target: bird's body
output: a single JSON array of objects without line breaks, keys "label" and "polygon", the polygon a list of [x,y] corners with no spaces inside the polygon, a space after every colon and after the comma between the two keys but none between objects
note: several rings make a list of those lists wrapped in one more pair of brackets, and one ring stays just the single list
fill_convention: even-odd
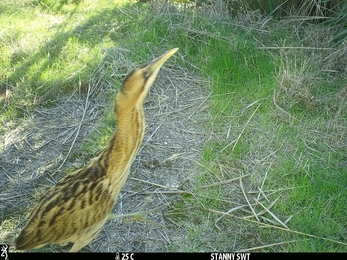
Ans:
[{"label": "bird's body", "polygon": [[112,139],[107,147],[85,167],[65,176],[47,191],[40,200],[30,215],[28,222],[15,241],[16,249],[23,250],[42,247],[47,244],[64,244],[68,242],[75,243],[69,252],[76,252],[87,244],[100,232],[115,204],[120,191],[126,181],[132,163],[138,151],[143,139],[145,124],[143,106],[143,102],[159,71],[164,62],[178,50],[174,49],[167,52],[155,60],[136,69],[129,74],[124,81],[122,86],[117,95],[115,103],[115,111],[117,123],[117,129]]}]

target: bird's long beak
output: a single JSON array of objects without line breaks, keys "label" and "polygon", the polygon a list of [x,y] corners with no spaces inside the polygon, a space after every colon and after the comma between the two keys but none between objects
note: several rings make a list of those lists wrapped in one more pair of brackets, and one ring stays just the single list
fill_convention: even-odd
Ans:
[{"label": "bird's long beak", "polygon": [[157,71],[161,68],[165,61],[169,59],[179,48],[175,48],[168,51],[159,57],[155,59],[148,64],[148,74],[151,74]]}]

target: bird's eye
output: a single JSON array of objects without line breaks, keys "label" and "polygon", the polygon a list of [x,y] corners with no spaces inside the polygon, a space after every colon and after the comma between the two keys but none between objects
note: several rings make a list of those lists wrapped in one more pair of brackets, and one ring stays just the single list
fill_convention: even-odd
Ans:
[{"label": "bird's eye", "polygon": [[148,79],[148,77],[152,74],[148,71],[146,69],[143,73],[144,78],[147,79]]}]

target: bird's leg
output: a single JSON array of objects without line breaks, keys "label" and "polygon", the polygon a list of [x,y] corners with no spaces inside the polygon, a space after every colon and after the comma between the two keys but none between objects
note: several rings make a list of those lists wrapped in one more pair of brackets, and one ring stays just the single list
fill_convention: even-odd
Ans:
[{"label": "bird's leg", "polygon": [[154,209],[150,211],[144,211],[145,206],[151,201],[150,198],[146,198],[145,202],[144,203],[141,207],[140,210],[133,213],[132,213],[117,215],[113,213],[110,213],[108,218],[109,220],[113,220],[117,218],[129,217],[133,217],[132,218],[124,220],[123,222],[128,223],[134,221],[143,221],[153,225],[162,226],[161,224],[153,222],[145,218],[144,215],[146,215],[156,210],[157,208]]}]

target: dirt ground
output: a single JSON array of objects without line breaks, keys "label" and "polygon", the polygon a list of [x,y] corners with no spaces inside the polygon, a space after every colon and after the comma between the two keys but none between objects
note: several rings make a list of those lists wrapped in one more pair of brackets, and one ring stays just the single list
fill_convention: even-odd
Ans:
[{"label": "dirt ground", "polygon": [[[169,227],[166,215],[171,203],[180,195],[180,186],[186,181],[193,178],[199,170],[198,163],[202,144],[209,138],[203,124],[209,115],[206,112],[208,94],[205,87],[208,82],[203,82],[187,71],[174,65],[169,61],[163,67],[145,102],[146,132],[142,146],[133,164],[131,172],[113,211],[116,214],[126,214],[141,210],[151,212],[145,217],[156,225],[138,221],[123,223],[125,218],[108,221],[99,235],[87,246],[80,251],[85,252],[93,251],[106,252],[129,251],[168,251],[168,246],[180,235],[174,229]],[[4,239],[1,243],[12,243],[28,219],[31,210],[44,192],[66,173],[89,162],[89,160],[77,155],[83,154],[80,149],[94,131],[98,131],[104,115],[111,106],[108,96],[114,95],[119,86],[110,86],[100,80],[97,90],[91,96],[77,91],[71,95],[56,97],[53,104],[48,107],[39,107],[27,117],[6,122],[0,135],[0,170],[5,173],[0,180],[1,195],[0,214],[3,224],[1,235]],[[64,247],[58,246],[45,246],[46,251],[70,250],[71,244]],[[90,85],[92,89],[97,86]],[[10,251],[14,250],[12,244]]]}]

